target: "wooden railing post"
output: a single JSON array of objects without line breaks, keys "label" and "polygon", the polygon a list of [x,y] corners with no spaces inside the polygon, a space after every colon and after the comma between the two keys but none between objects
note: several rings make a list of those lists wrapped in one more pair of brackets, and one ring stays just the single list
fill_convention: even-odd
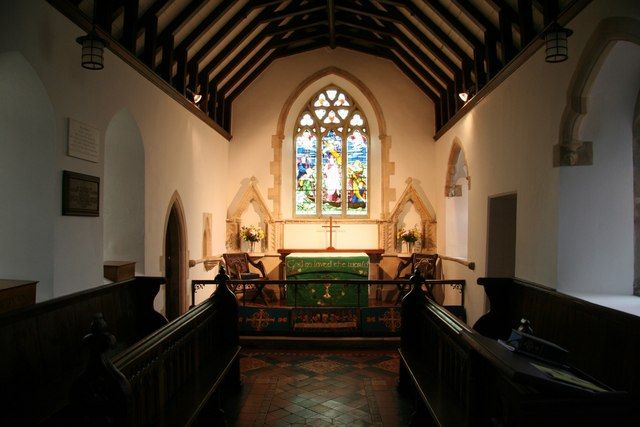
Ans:
[{"label": "wooden railing post", "polygon": [[133,425],[133,399],[131,385],[121,372],[114,366],[108,356],[107,351],[115,345],[116,340],[114,336],[108,332],[107,325],[101,313],[97,313],[92,321],[89,333],[83,339],[83,344],[89,348],[89,360],[84,370],[72,385],[71,392],[72,424],[92,427],[96,426],[123,426],[127,427]]},{"label": "wooden railing post", "polygon": [[[420,329],[416,323],[417,315],[420,311],[420,308],[424,306],[426,298],[421,289],[424,279],[421,275],[419,270],[415,269],[409,280],[411,285],[411,289],[403,298],[401,304],[401,349],[404,351],[410,351],[419,347],[420,333]],[[411,389],[412,385],[411,380],[402,363],[400,369],[399,382],[398,386],[401,391],[406,393]]]},{"label": "wooden railing post", "polygon": [[[230,278],[226,273],[224,264],[220,264],[219,271],[214,280],[217,285],[216,291],[210,296],[216,301],[221,314],[220,320],[223,324],[222,337],[225,347],[237,347],[239,344],[239,328],[238,317],[239,311],[237,298],[227,285]],[[226,377],[224,385],[227,389],[235,391],[239,390],[242,384],[241,381],[239,358],[237,358]]]}]

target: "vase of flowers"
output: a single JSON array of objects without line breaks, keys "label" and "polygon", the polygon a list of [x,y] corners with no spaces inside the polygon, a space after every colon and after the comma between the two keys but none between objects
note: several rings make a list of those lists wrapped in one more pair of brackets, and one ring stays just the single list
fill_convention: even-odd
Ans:
[{"label": "vase of flowers", "polygon": [[412,229],[406,229],[403,227],[399,229],[397,237],[399,241],[407,243],[408,252],[410,253],[413,252],[413,248],[416,241],[420,240],[420,233],[416,225]]},{"label": "vase of flowers", "polygon": [[250,243],[250,252],[255,252],[255,244],[260,241],[264,239],[265,235],[264,231],[260,227],[252,225],[247,226],[242,226],[240,232],[240,237],[245,241]]}]

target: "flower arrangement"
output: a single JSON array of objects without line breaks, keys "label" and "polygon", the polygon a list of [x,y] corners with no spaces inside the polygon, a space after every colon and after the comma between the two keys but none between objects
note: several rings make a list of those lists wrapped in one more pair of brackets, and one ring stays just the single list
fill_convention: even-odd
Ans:
[{"label": "flower arrangement", "polygon": [[244,241],[253,242],[258,242],[264,239],[265,235],[264,231],[258,226],[251,225],[249,226],[242,226],[240,232],[240,236]]},{"label": "flower arrangement", "polygon": [[398,232],[397,238],[402,241],[409,243],[414,243],[420,239],[420,233],[416,225],[410,229],[405,229],[403,226]]}]

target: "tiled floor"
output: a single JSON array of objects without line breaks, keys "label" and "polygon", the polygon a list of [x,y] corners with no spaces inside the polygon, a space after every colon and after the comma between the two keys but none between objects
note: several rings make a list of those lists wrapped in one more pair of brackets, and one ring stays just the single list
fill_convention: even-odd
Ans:
[{"label": "tiled floor", "polygon": [[397,393],[398,366],[399,360],[396,350],[348,350],[332,351],[312,350],[244,350],[241,359],[243,386],[242,392],[233,404],[225,405],[230,424],[237,426],[283,426],[298,425],[321,426],[329,425],[360,426],[399,426],[408,425],[412,407]]}]

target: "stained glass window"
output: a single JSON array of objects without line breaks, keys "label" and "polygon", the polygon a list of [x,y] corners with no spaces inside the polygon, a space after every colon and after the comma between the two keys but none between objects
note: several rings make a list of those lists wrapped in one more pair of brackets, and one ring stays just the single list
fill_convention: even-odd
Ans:
[{"label": "stained glass window", "polygon": [[368,215],[367,193],[368,189],[368,161],[369,143],[366,120],[363,113],[348,94],[338,87],[331,86],[323,89],[312,98],[299,115],[296,127],[295,142],[296,179],[295,198],[295,215],[300,216],[364,216]]}]

